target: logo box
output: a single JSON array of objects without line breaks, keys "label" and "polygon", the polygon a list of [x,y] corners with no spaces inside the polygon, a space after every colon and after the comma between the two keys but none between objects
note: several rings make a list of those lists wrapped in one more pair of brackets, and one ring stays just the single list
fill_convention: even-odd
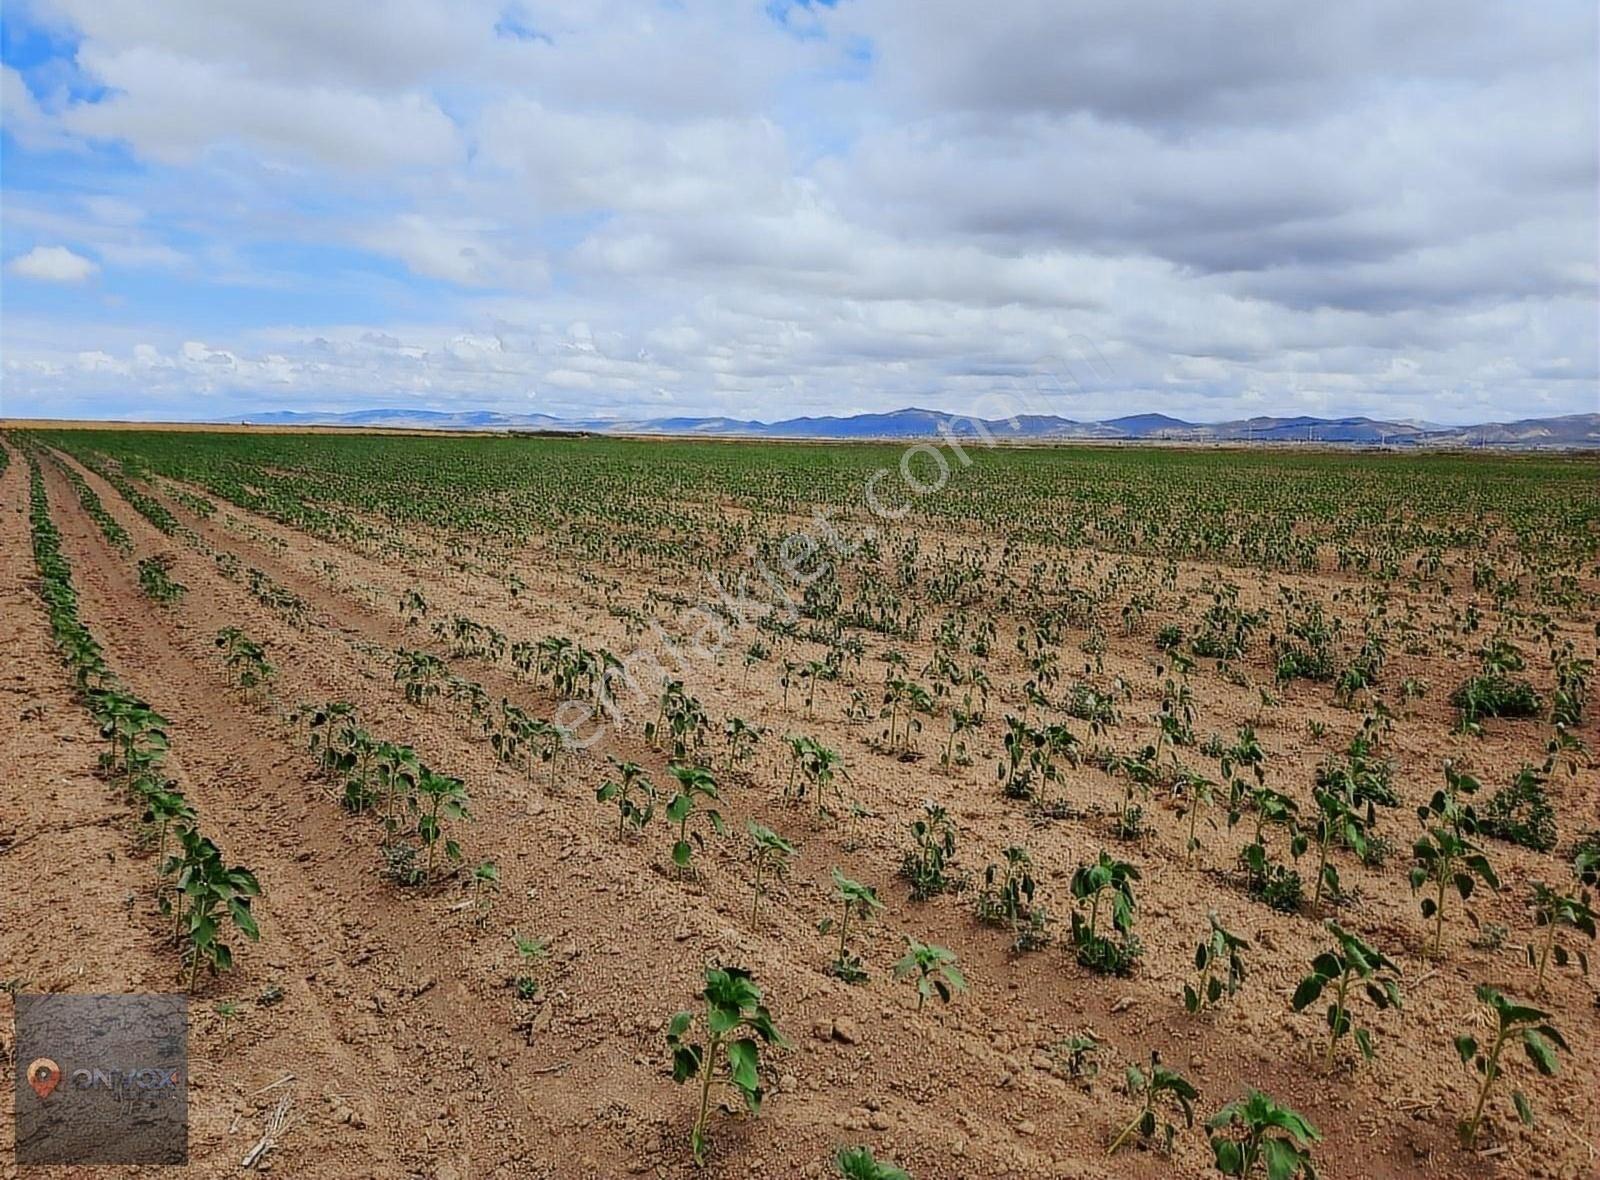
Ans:
[{"label": "logo box", "polygon": [[22,1165],[77,1164],[181,1164],[187,1162],[187,996],[146,994],[131,995],[25,994],[16,997],[15,1099],[16,1161]]}]

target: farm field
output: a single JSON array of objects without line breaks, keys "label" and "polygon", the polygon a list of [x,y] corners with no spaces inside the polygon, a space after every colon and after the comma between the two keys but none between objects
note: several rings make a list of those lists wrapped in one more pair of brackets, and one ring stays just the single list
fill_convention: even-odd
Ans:
[{"label": "farm field", "polygon": [[[190,1175],[233,1175],[277,1108],[290,1120],[267,1159],[279,1175],[325,1177],[836,1177],[839,1149],[861,1147],[917,1178],[1140,1177],[1291,1174],[1300,1151],[1323,1177],[1594,1176],[1600,1168],[1600,1008],[1589,903],[1600,864],[1600,756],[1594,664],[1600,629],[1600,461],[1579,457],[986,446],[977,438],[902,446],[136,430],[12,430],[1,475],[4,749],[15,786],[0,817],[0,981],[9,991],[192,990]],[[1291,1115],[1240,1107],[1254,1089]],[[732,1014],[707,1023],[705,988]],[[739,1091],[760,1081],[759,1115]]]}]

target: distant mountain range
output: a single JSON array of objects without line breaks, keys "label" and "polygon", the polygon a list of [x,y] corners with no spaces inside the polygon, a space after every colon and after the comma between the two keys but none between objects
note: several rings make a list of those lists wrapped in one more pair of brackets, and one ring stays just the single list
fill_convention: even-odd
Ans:
[{"label": "distant mountain range", "polygon": [[[1100,421],[1078,421],[1050,415],[1025,415],[1012,420],[989,420],[983,424],[996,438],[1018,441],[1062,441],[1069,440],[1344,444],[1356,446],[1600,449],[1600,413],[1456,426],[1368,418],[1260,417],[1217,423],[1194,423],[1154,412]],[[239,421],[250,424],[490,431],[576,432],[620,435],[703,436],[738,438],[905,440],[938,437],[942,424],[954,421],[957,436],[976,432],[968,419],[934,410],[909,408],[891,412],[834,417],[801,417],[771,423],[727,418],[682,417],[627,421],[608,419],[566,420],[542,414],[517,415],[485,411],[453,412],[399,409],[378,409],[344,413],[278,411],[248,415]]]}]

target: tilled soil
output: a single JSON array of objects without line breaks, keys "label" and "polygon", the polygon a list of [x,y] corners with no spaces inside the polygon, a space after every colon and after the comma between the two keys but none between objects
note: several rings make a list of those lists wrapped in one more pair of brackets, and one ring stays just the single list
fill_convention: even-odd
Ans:
[{"label": "tilled soil", "polygon": [[[1447,693],[1469,666],[1440,656],[1395,656],[1389,675],[1429,681],[1388,742],[1405,806],[1383,818],[1397,853],[1382,870],[1339,862],[1351,899],[1330,912],[1404,965],[1405,1010],[1357,1015],[1375,1032],[1377,1060],[1361,1065],[1348,1042],[1325,1073],[1321,1010],[1292,1014],[1288,996],[1327,940],[1315,919],[1273,912],[1247,898],[1228,871],[1246,832],[1202,829],[1204,848],[1189,862],[1184,821],[1159,798],[1141,842],[1116,842],[1110,828],[1123,785],[1094,769],[1069,769],[1060,791],[1081,814],[1051,823],[1002,798],[994,778],[998,700],[967,769],[941,771],[942,723],[932,719],[909,763],[876,749],[878,725],[841,722],[850,685],[820,685],[810,717],[793,689],[785,705],[772,662],[747,672],[734,654],[687,685],[717,722],[735,713],[769,730],[747,772],[721,776],[729,839],[710,839],[693,880],[672,871],[664,821],[627,840],[593,794],[615,758],[638,761],[664,784],[667,759],[643,739],[644,716],[630,716],[601,746],[528,777],[497,762],[478,724],[447,701],[408,705],[386,658],[395,647],[447,652],[396,608],[406,589],[423,588],[435,617],[467,615],[521,639],[556,633],[626,652],[636,640],[583,571],[547,568],[529,553],[515,601],[500,582],[426,556],[401,558],[328,543],[225,504],[207,521],[166,500],[193,538],[164,537],[95,474],[79,469],[144,555],[168,553],[187,594],[167,608],[141,594],[133,561],[108,546],[52,460],[45,481],[88,624],[121,679],[171,721],[171,769],[225,854],[261,876],[261,943],[236,945],[237,971],[204,984],[194,1004],[191,1175],[233,1175],[279,1096],[291,1093],[295,1120],[270,1160],[280,1175],[341,1177],[824,1176],[836,1146],[863,1142],[920,1178],[1207,1175],[1211,1156],[1199,1131],[1182,1132],[1173,1152],[1104,1149],[1135,1111],[1121,1074],[1156,1051],[1200,1089],[1202,1118],[1252,1085],[1299,1109],[1324,1133],[1317,1164],[1325,1176],[1596,1175],[1594,985],[1569,970],[1543,999],[1574,1048],[1557,1080],[1536,1080],[1524,1060],[1508,1066],[1479,1155],[1455,1147],[1453,1122],[1471,1107],[1475,1077],[1455,1060],[1450,1037],[1482,1029],[1471,989],[1486,980],[1527,995],[1528,882],[1566,879],[1557,859],[1494,844],[1504,890],[1473,909],[1512,932],[1501,950],[1479,949],[1457,909],[1441,963],[1423,957],[1426,929],[1403,877],[1413,808],[1436,789],[1446,756],[1467,762],[1491,789],[1543,753],[1539,723],[1493,722],[1483,740],[1451,735]],[[41,991],[177,990],[182,973],[148,897],[153,858],[139,851],[137,819],[95,775],[97,736],[68,691],[29,581],[25,464],[14,460],[0,484],[7,659],[0,674],[5,749],[21,783],[0,821],[0,975]],[[1012,844],[1031,849],[1044,901],[1065,933],[1071,870],[1104,847],[1140,865],[1138,928],[1146,953],[1129,979],[1101,979],[1076,966],[1059,945],[1020,956],[956,894],[916,903],[895,874],[923,799],[944,801],[959,824],[959,865],[974,880]],[[287,714],[298,701],[350,700],[372,734],[412,745],[429,764],[468,781],[475,821],[460,832],[469,865],[492,859],[502,875],[485,915],[461,879],[409,891],[384,881],[377,823],[343,810]],[[689,1003],[708,962],[750,967],[791,1046],[770,1057],[773,1088],[758,1120],[719,1112],[707,1169],[687,1162],[694,1093],[671,1084],[665,1020]],[[1348,741],[1361,717],[1302,684],[1262,716],[1269,784],[1307,798],[1316,764]],[[844,751],[855,814],[833,821],[782,803],[785,733],[813,733]],[[1188,1017],[1179,998],[1210,910],[1252,943],[1244,989],[1214,1012]],[[877,888],[885,908],[851,937],[872,978],[854,987],[828,976],[833,868]],[[1146,635],[1112,636],[1104,671],[1138,686],[1112,736],[1122,750],[1153,740],[1158,658]],[[971,993],[917,1012],[911,986],[891,977],[906,934],[956,952]],[[755,817],[801,847],[753,923],[743,824]],[[277,673],[270,695],[231,688],[212,636],[231,625],[264,643]],[[1258,712],[1257,694],[1196,670],[1197,734],[1226,734]],[[298,626],[221,572],[217,551],[264,572],[309,604]],[[452,658],[452,671],[543,716],[557,703],[501,666]],[[1566,832],[1600,826],[1600,792],[1592,771],[1550,783]],[[517,1000],[512,930],[550,940],[536,1000]],[[1097,1077],[1068,1078],[1052,1047],[1087,1030],[1101,1040]],[[1233,572],[1263,602],[1283,583],[1334,591],[1329,579],[1250,579]],[[1511,1085],[1527,1087],[1540,1121],[1521,1129],[1509,1113]],[[629,603],[659,581],[639,571],[590,571],[621,580]],[[878,643],[853,680],[875,701]],[[1015,666],[995,686],[1008,706],[1023,676]],[[423,555],[440,552],[440,537],[407,537]],[[902,644],[918,668],[932,649]],[[1215,569],[1184,567],[1188,587]]]}]

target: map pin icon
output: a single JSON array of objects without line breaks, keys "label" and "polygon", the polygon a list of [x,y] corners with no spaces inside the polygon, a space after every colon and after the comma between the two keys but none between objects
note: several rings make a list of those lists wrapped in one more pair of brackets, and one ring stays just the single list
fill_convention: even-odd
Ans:
[{"label": "map pin icon", "polygon": [[62,1074],[57,1063],[48,1058],[40,1058],[32,1062],[27,1068],[27,1077],[30,1085],[42,1100],[47,1098],[56,1086]]}]

